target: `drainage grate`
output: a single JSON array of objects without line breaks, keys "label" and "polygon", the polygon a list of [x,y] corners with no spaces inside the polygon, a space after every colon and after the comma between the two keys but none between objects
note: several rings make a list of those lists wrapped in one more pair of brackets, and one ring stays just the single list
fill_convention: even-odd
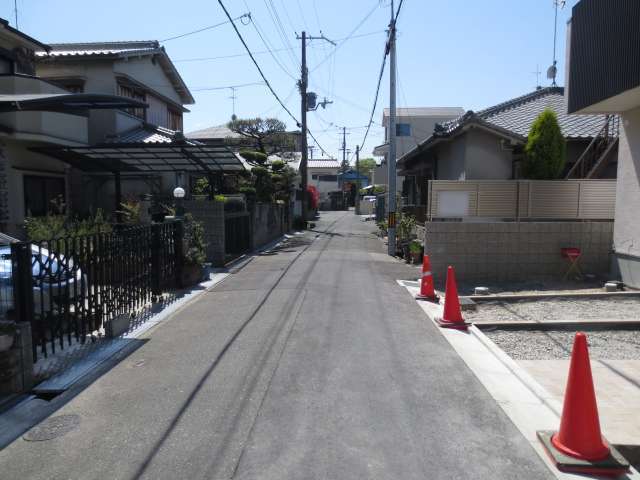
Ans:
[{"label": "drainage grate", "polygon": [[51,417],[32,429],[23,436],[23,439],[27,441],[45,441],[60,437],[73,430],[80,424],[80,415],[70,414],[72,415],[62,415],[54,417]]}]

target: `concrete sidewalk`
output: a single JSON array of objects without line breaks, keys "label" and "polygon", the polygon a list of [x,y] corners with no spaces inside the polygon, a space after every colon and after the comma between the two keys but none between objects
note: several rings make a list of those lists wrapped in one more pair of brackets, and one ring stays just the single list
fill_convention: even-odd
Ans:
[{"label": "concrete sidewalk", "polygon": [[148,332],[142,346],[89,385],[75,387],[48,403],[52,416],[72,415],[78,425],[63,436],[40,442],[18,439],[0,453],[1,478],[70,479],[105,478],[207,478],[312,479],[319,478],[432,479],[539,479],[554,478],[514,426],[441,335],[425,321],[422,311],[394,281],[415,275],[415,270],[385,255],[380,241],[370,233],[376,228],[348,212],[328,212],[318,223],[318,239],[312,231],[281,248],[263,255],[174,315],[178,317]]}]

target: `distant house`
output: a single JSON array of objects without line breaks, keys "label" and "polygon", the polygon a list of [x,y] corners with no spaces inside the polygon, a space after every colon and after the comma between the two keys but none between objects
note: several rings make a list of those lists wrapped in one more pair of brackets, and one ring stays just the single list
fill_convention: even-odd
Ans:
[{"label": "distant house", "polygon": [[[410,107],[410,108],[396,108],[396,158],[399,158],[411,150],[422,141],[431,135],[436,124],[453,119],[463,114],[464,110],[459,107]],[[385,143],[374,148],[373,154],[384,158],[374,171],[372,183],[379,184],[388,184],[388,168],[387,163],[390,137],[389,124],[389,117],[390,111],[387,107],[383,112],[382,124],[385,129]],[[398,177],[396,184],[399,192],[402,188],[402,178]]]},{"label": "distant house", "polygon": [[[566,173],[581,158],[592,142],[598,136],[609,119],[606,115],[593,115],[579,116],[567,114],[563,87],[551,87],[540,89],[477,112],[469,111],[453,120],[437,124],[429,135],[398,159],[398,173],[406,177],[402,194],[409,205],[426,205],[428,193],[428,180],[501,180],[519,178],[519,165],[524,155],[523,151],[531,125],[540,113],[548,108],[556,113],[563,134],[567,141],[567,162]],[[614,178],[616,174],[616,144],[612,144],[612,148],[600,151],[606,158],[598,164],[598,178]]]},{"label": "distant house", "polygon": [[318,191],[320,196],[319,200],[321,204],[325,202],[329,199],[329,192],[339,191],[338,177],[340,162],[335,159],[309,159],[307,165],[308,181],[308,185],[313,185]]},{"label": "distant house", "polygon": [[54,207],[52,201],[61,209],[69,202],[71,194],[68,176],[68,165],[40,152],[42,148],[84,147],[89,143],[89,123],[86,115],[114,115],[114,109],[123,108],[144,110],[147,105],[142,100],[117,96],[114,91],[89,93],[80,90],[70,91],[37,76],[35,51],[48,52],[52,48],[11,27],[6,20],[0,19],[0,131],[0,231],[15,237],[22,237],[25,216],[44,216]]},{"label": "distant house", "polygon": [[[231,149],[235,152],[239,152],[241,149],[250,147],[254,144],[253,140],[231,130],[226,124],[206,128],[186,133],[187,138],[199,141],[205,143],[210,143],[223,142]],[[301,144],[301,135],[300,131],[287,131],[290,152],[277,152],[277,154],[300,152]],[[268,141],[265,146],[269,154],[273,153],[270,150],[271,145]],[[273,149],[278,151],[278,148]]]},{"label": "distant house", "polygon": [[118,210],[121,200],[128,197],[139,198],[146,194],[168,197],[177,185],[189,189],[194,177],[207,176],[219,186],[223,172],[244,169],[240,161],[223,144],[209,145],[185,139],[183,133],[183,114],[189,111],[184,106],[196,102],[164,48],[156,41],[125,41],[53,44],[50,49],[37,52],[37,73],[68,91],[112,94],[145,103],[149,108],[130,108],[90,113],[88,120],[90,148],[70,148],[48,149],[46,153],[67,163],[73,167],[70,174],[72,208],[80,213],[98,207],[108,211]]},{"label": "distant house", "polygon": [[596,0],[581,0],[573,8],[568,31],[568,59],[567,66],[568,92],[568,112],[579,118],[596,114],[618,114],[621,118],[620,142],[617,160],[617,182],[613,245],[614,256],[613,267],[625,284],[640,289],[640,187],[640,61],[640,3],[636,0],[610,0],[603,2]]}]

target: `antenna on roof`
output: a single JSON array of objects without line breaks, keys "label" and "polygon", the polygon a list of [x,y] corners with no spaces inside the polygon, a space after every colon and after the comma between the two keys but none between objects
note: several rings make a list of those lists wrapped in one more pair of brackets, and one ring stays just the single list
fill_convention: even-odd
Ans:
[{"label": "antenna on roof", "polygon": [[555,12],[554,25],[554,31],[553,54],[553,64],[548,68],[547,73],[547,78],[552,80],[552,85],[553,87],[557,86],[556,80],[557,74],[556,43],[557,45],[557,25],[558,7],[562,8],[566,5],[566,0],[553,0]]},{"label": "antenna on roof", "polygon": [[540,80],[541,71],[539,70],[539,66],[537,63],[536,67],[536,71],[532,72],[530,72],[534,75],[536,75],[536,84],[535,89],[537,90],[541,89]]},{"label": "antenna on roof", "polygon": [[17,0],[14,0],[14,5],[15,19],[15,23],[16,29],[19,29],[18,22],[18,9]]}]

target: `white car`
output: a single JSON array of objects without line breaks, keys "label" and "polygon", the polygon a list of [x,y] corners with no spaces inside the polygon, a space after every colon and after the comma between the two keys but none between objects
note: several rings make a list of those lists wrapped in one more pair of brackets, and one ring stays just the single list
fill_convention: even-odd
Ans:
[{"label": "white car", "polygon": [[[79,268],[74,272],[72,259],[68,261],[68,267],[61,267],[58,257],[64,261],[64,256],[60,255],[56,256],[51,254],[47,250],[31,243],[32,257],[32,276],[34,280],[33,294],[34,300],[34,312],[39,313],[47,312],[59,305],[61,296],[67,295],[72,301],[82,294],[82,285],[83,274]],[[13,283],[12,272],[11,249],[10,245],[0,245],[0,316],[5,316],[14,310]],[[42,265],[49,263],[46,274],[51,278],[42,278]],[[71,271],[60,271],[60,278],[56,277],[60,268]],[[86,293],[86,274],[83,279]]]}]

